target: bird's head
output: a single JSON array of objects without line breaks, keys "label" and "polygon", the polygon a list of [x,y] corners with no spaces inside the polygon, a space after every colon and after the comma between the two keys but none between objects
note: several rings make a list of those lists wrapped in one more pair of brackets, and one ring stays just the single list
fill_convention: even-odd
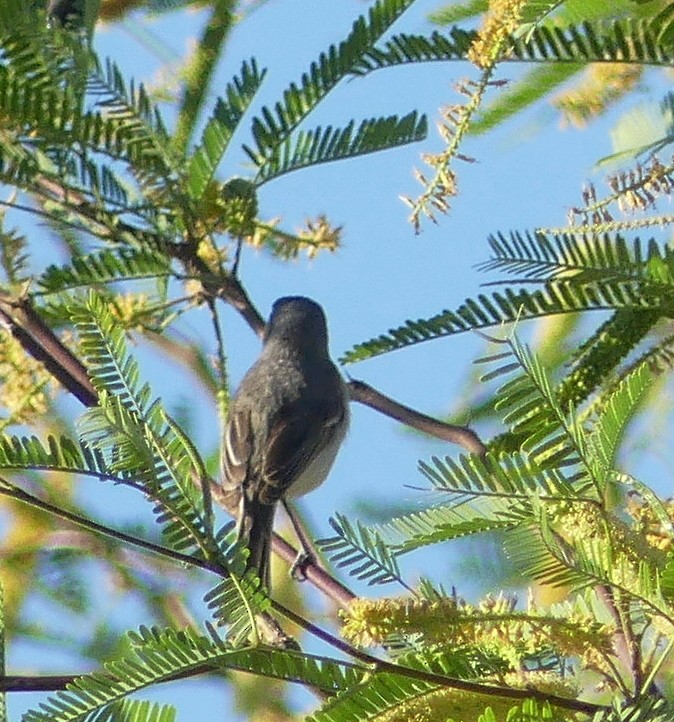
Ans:
[{"label": "bird's head", "polygon": [[328,335],[325,315],[321,306],[309,298],[297,296],[279,298],[273,305],[269,320],[265,332],[265,343],[271,340],[289,343],[306,352],[314,351],[327,354]]}]

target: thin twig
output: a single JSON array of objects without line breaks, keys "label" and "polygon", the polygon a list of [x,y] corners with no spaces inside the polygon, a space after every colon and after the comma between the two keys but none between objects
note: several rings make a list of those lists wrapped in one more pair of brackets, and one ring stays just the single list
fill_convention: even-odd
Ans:
[{"label": "thin twig", "polygon": [[[616,624],[617,631],[614,637],[614,645],[616,654],[625,669],[631,673],[635,693],[640,688],[636,686],[637,674],[635,668],[635,663],[632,633],[629,620],[624,618],[624,614],[615,599],[613,590],[608,585],[598,585],[597,590],[597,595],[602,601]],[[614,681],[622,688],[624,693],[629,696],[631,692],[620,675]]]},{"label": "thin twig", "polygon": [[113,539],[117,541],[172,560],[182,564],[200,568],[222,576],[228,576],[228,571],[221,566],[212,562],[194,557],[146,540],[130,535],[76,514],[37,497],[19,488],[0,478],[0,496],[5,496],[11,498],[47,512],[65,521],[93,532]]},{"label": "thin twig", "polygon": [[[216,342],[217,355],[216,367],[217,377],[216,403],[220,428],[219,438],[224,441],[225,435],[226,423],[229,404],[229,387],[227,369],[227,360],[225,350],[225,345],[220,323],[217,307],[213,298],[207,298],[207,304],[210,311],[211,321]],[[220,461],[219,468],[223,469],[224,442],[220,446]]]},{"label": "thin twig", "polygon": [[[655,679],[666,659],[674,648],[674,639],[671,639],[656,662],[653,664],[647,677],[644,681],[642,687],[638,692],[642,695],[652,694],[655,686]],[[645,667],[650,667],[650,664]],[[653,648],[655,650],[655,644]]]},{"label": "thin twig", "polygon": [[[180,243],[166,244],[166,250],[175,259],[181,262],[190,277],[195,273],[200,279],[206,294],[222,299],[237,311],[256,334],[261,337],[266,323],[236,276],[226,272],[215,273],[197,253],[195,243]],[[65,187],[53,178],[42,176],[35,179],[36,187],[44,197],[58,202],[96,224],[100,235],[114,241],[124,234],[136,234],[139,230],[128,224],[120,221],[111,229],[101,222],[100,210],[81,193]]]},{"label": "thin twig", "polygon": [[416,411],[395,401],[362,381],[351,380],[348,384],[351,400],[364,404],[402,423],[439,439],[462,446],[469,452],[482,456],[486,453],[486,447],[475,432],[467,427],[455,425],[443,422]]}]

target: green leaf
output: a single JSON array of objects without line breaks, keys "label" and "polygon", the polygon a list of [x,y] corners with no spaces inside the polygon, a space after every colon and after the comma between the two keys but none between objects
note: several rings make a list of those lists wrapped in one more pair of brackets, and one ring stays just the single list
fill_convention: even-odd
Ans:
[{"label": "green leaf", "polygon": [[[670,554],[661,575],[661,580],[662,590],[664,594],[671,598],[674,597],[674,555]],[[670,534],[673,531],[671,527],[671,521],[669,530]]]},{"label": "green leaf", "polygon": [[417,112],[413,111],[402,118],[395,116],[363,120],[356,130],[354,120],[343,128],[321,127],[308,131],[301,131],[287,139],[264,158],[245,145],[244,149],[255,164],[262,168],[257,177],[260,183],[290,172],[309,166],[376,152],[425,139],[427,132],[427,116],[418,117]]},{"label": "green leaf", "polygon": [[154,250],[141,247],[142,248],[128,248],[106,249],[98,253],[73,257],[71,265],[58,267],[54,265],[49,266],[37,281],[42,290],[35,292],[36,296],[60,292],[71,289],[114,282],[155,278],[166,278],[172,276],[171,261],[166,255]]},{"label": "green leaf", "polygon": [[372,531],[358,522],[354,525],[344,515],[338,514],[328,520],[337,536],[317,540],[316,544],[326,553],[333,564],[340,568],[349,568],[349,574],[360,580],[367,580],[369,585],[382,584],[396,582],[409,589],[402,579],[395,555],[380,537],[376,530]]},{"label": "green leaf", "polygon": [[89,722],[176,722],[176,711],[173,706],[156,703],[145,700],[138,700],[124,699],[118,702],[113,702],[99,710],[92,716],[88,717]]},{"label": "green leaf", "polygon": [[152,103],[143,85],[127,84],[119,68],[114,62],[107,60],[103,68],[96,57],[92,56],[88,92],[97,94],[97,105],[104,109],[104,114],[93,112],[73,116],[70,130],[72,141],[77,140],[90,148],[127,161],[131,171],[145,187],[165,184],[165,179],[177,173],[179,169],[179,160],[170,155],[170,137],[157,106]]},{"label": "green leaf", "polygon": [[340,360],[344,364],[357,362],[430,340],[527,319],[581,311],[618,309],[649,310],[657,311],[664,317],[674,313],[671,291],[667,286],[655,286],[651,281],[627,280],[617,277],[589,283],[571,278],[548,282],[544,290],[530,291],[526,289],[507,288],[502,292],[478,295],[475,299],[469,298],[454,311],[445,310],[428,319],[408,320],[404,324],[368,341],[358,344],[344,354]]},{"label": "green leaf", "polygon": [[356,64],[352,72],[357,75],[362,75],[382,69],[404,64],[434,61],[446,61],[464,59],[477,35],[476,31],[467,31],[461,28],[454,27],[445,32],[436,31],[429,36],[405,34],[396,34],[381,46],[376,46],[366,51]]},{"label": "green leaf", "polygon": [[617,386],[610,394],[602,399],[602,411],[595,425],[589,440],[589,446],[593,458],[596,462],[597,475],[602,471],[606,474],[614,469],[616,455],[621,441],[626,431],[627,426],[643,403],[644,398],[653,385],[654,377],[647,364],[642,364],[622,379]]},{"label": "green leaf", "polygon": [[630,241],[618,234],[604,234],[600,235],[570,232],[565,234],[527,233],[512,232],[507,236],[500,234],[490,236],[488,241],[492,251],[492,259],[477,266],[484,271],[497,271],[519,276],[519,282],[536,282],[556,280],[566,278],[578,283],[596,283],[604,280],[610,282],[621,280],[646,280],[672,287],[674,276],[674,251],[666,246],[660,246],[653,237],[643,243],[638,237]]},{"label": "green leaf", "polygon": [[147,414],[149,408],[151,391],[147,383],[140,386],[140,372],[137,362],[127,351],[124,329],[113,316],[101,297],[90,291],[84,303],[74,303],[71,310],[72,318],[79,334],[81,347],[92,382],[98,391],[115,395],[124,407],[141,417]]},{"label": "green leaf", "polygon": [[656,695],[648,694],[626,704],[618,700],[614,700],[609,710],[597,712],[592,719],[592,722],[669,722],[672,718],[674,711],[669,703]]},{"label": "green leaf", "polygon": [[90,719],[90,714],[103,709],[104,719],[113,717],[106,709],[110,704],[118,704],[130,694],[179,674],[206,669],[229,650],[222,644],[201,636],[190,630],[179,632],[172,630],[155,631],[152,635],[147,631],[141,629],[141,635],[135,637],[135,647],[129,656],[104,664],[105,672],[82,676],[69,685],[66,692],[61,692],[40,705],[40,709],[29,710],[24,717],[25,722],[70,722]]},{"label": "green leaf", "polygon": [[205,595],[204,599],[218,625],[227,627],[228,642],[234,647],[240,647],[255,637],[256,615],[270,611],[271,602],[255,570],[246,568],[246,561],[250,550],[236,542],[226,550],[226,566],[230,574]]},{"label": "green leaf", "polygon": [[[536,463],[549,468],[563,464],[569,465],[583,462],[587,469],[585,433],[570,411],[566,412],[561,406],[546,371],[535,356],[513,336],[507,342],[521,371],[501,386],[496,393],[495,408],[503,414],[503,423],[510,427],[510,433],[517,437],[523,450],[527,451]],[[512,364],[506,364],[507,369],[512,369]]]},{"label": "green leaf", "polygon": [[167,707],[138,707],[127,699],[128,695],[160,682],[179,676],[202,673],[216,669],[233,654],[233,659],[245,662],[247,656],[235,652],[213,634],[209,637],[202,636],[189,628],[183,631],[150,629],[144,627],[137,633],[129,634],[133,650],[124,657],[104,664],[104,672],[82,676],[69,685],[66,692],[59,692],[41,705],[39,709],[30,710],[24,717],[25,722],[71,722],[98,719],[94,714],[100,714],[103,720],[121,719],[116,714],[148,714],[147,722],[164,722],[171,719],[171,714]]},{"label": "green leaf", "polygon": [[214,178],[219,164],[228,147],[234,133],[244,116],[264,78],[266,71],[259,71],[254,60],[243,63],[239,74],[226,86],[224,98],[219,98],[214,110],[203,131],[201,141],[191,157],[187,170],[187,187],[191,197],[197,200],[201,198],[210,181]]},{"label": "green leaf", "polygon": [[113,473],[131,476],[157,504],[154,510],[168,542],[180,551],[197,549],[206,557],[223,563],[222,555],[214,540],[210,496],[202,491],[210,481],[204,478],[205,466],[194,446],[164,410],[159,400],[150,401],[152,393],[148,384],[141,384],[138,364],[128,352],[123,331],[100,298],[91,292],[83,304],[73,306],[72,316],[81,338],[81,346],[94,384],[99,392],[99,405],[88,410],[80,420],[81,434],[87,446],[95,450],[105,461],[106,469]]},{"label": "green leaf", "polygon": [[123,475],[117,476],[110,474],[103,457],[100,453],[65,436],[56,437],[49,435],[46,441],[46,447],[38,437],[0,436],[0,469],[28,469],[54,471],[67,471],[99,477],[113,478],[121,482],[127,478]]},{"label": "green leaf", "polygon": [[506,548],[513,559],[525,574],[542,583],[557,587],[569,587],[573,592],[597,585],[613,588],[622,596],[641,606],[650,615],[657,614],[671,620],[670,610],[663,597],[658,569],[649,559],[637,559],[634,554],[622,550],[608,538],[596,535],[589,538],[575,538],[571,544],[555,533],[543,509],[534,525],[522,525],[506,536]]},{"label": "green leaf", "polygon": [[104,457],[107,467],[113,474],[130,476],[156,504],[154,508],[158,523],[163,525],[162,532],[170,545],[180,551],[198,550],[207,558],[223,561],[213,539],[213,534],[198,476],[203,463],[194,468],[191,451],[185,447],[183,438],[172,430],[158,401],[154,402],[143,417],[128,408],[117,396],[108,396],[104,391],[100,396],[99,406],[88,410],[80,421],[81,434],[86,444]]},{"label": "green leaf", "polygon": [[532,68],[522,79],[515,81],[507,86],[490,102],[485,104],[469,129],[470,134],[477,135],[489,132],[499,125],[520,113],[565,83],[587,66],[581,63],[563,63],[550,63],[537,67]]},{"label": "green leaf", "polygon": [[563,475],[559,469],[542,467],[525,451],[521,450],[516,452],[504,453],[489,452],[483,457],[475,456],[460,456],[458,462],[449,457],[442,459],[433,456],[431,464],[421,461],[419,465],[422,472],[431,482],[437,491],[451,494],[457,504],[462,504],[470,499],[478,497],[503,499],[510,503],[514,501],[525,501],[531,497],[561,500],[577,499],[578,491]]},{"label": "green leaf", "polygon": [[538,61],[603,62],[609,61],[635,63],[646,65],[669,65],[674,57],[671,47],[658,41],[656,24],[650,19],[642,20],[628,17],[623,19],[605,19],[587,20],[561,27],[553,22],[541,24],[530,30],[524,37],[513,41],[513,57],[519,60]]},{"label": "green leaf", "polygon": [[425,509],[395,518],[377,528],[384,540],[394,547],[396,554],[402,554],[426,545],[440,543],[465,536],[512,528],[534,513],[534,507],[540,499],[569,502],[581,498],[582,489],[571,484],[558,469],[541,467],[523,451],[504,454],[488,453],[485,458],[461,456],[458,462],[446,456],[443,460],[433,456],[431,463],[420,461],[420,470],[431,482],[437,493],[450,498],[448,503],[434,504]]},{"label": "green leaf", "polygon": [[283,91],[282,100],[275,103],[272,111],[266,105],[252,121],[251,127],[255,148],[248,151],[256,164],[259,177],[268,179],[271,173],[265,169],[266,163],[274,163],[280,149],[299,125],[336,86],[341,81],[352,73],[366,53],[411,4],[414,0],[377,0],[368,12],[367,18],[363,15],[356,20],[350,33],[338,46],[332,45],[313,62],[298,83],[292,83]]},{"label": "green leaf", "polygon": [[674,94],[670,92],[665,95],[659,106],[645,105],[631,109],[621,116],[610,134],[614,152],[610,155],[601,159],[600,164],[613,164],[648,154],[652,155],[663,151],[666,147],[674,142]]},{"label": "green leaf", "polygon": [[486,532],[508,529],[517,523],[510,506],[504,502],[482,499],[478,499],[469,505],[436,505],[423,510],[396,517],[379,527],[380,533],[393,545],[398,556],[428,545],[443,543],[451,540]]},{"label": "green leaf", "polygon": [[361,683],[327,701],[319,711],[307,717],[308,722],[362,722],[362,720],[374,719],[385,714],[392,718],[405,702],[423,696],[435,688],[431,684],[391,674],[378,674],[364,679]]},{"label": "green leaf", "polygon": [[[564,62],[567,68],[565,77],[592,62],[605,62],[609,60],[642,64],[669,65],[674,57],[670,45],[659,43],[653,21],[628,18],[612,20],[600,19],[562,26],[555,20],[521,28],[518,36],[511,39],[513,59],[519,61],[557,63]],[[354,72],[360,74],[408,63],[464,59],[477,35],[476,31],[468,31],[456,26],[442,32],[436,31],[429,36],[406,34],[397,34],[382,44],[366,51],[356,65]],[[546,7],[537,7],[526,22],[537,19],[551,7],[560,3],[548,3]],[[535,86],[528,78],[523,83],[531,86],[529,93]],[[548,81],[541,88],[546,88]]]},{"label": "green leaf", "polygon": [[460,3],[445,4],[429,14],[429,19],[432,23],[440,25],[450,25],[459,21],[476,16],[488,10],[488,0],[467,0],[466,2]]}]

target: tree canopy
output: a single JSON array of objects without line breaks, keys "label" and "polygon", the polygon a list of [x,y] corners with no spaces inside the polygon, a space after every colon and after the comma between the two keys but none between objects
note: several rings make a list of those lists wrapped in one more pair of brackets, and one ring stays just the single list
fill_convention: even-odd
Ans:
[{"label": "tree canopy", "polygon": [[[28,722],[128,720],[166,722],[176,717],[175,705],[141,697],[165,682],[209,675],[213,685],[230,686],[239,673],[238,708],[251,718],[295,719],[290,689],[298,685],[312,692],[314,722],[385,720],[664,722],[673,718],[671,651],[674,644],[674,506],[624,465],[621,453],[639,420],[647,419],[646,454],[653,453],[674,354],[674,259],[668,237],[674,216],[660,211],[673,189],[674,94],[663,88],[674,63],[674,10],[665,0],[490,0],[451,4],[432,13],[425,32],[406,31],[405,14],[415,0],[378,0],[365,5],[346,36],[328,46],[276,94],[267,92],[270,73],[251,52],[223,88],[213,82],[237,26],[248,22],[260,3],[38,1],[4,0],[0,21],[0,181],[5,191],[0,229],[0,405],[0,496],[6,521],[0,559],[4,650],[21,643],[68,646],[97,670],[63,675],[2,673],[4,697],[28,690],[45,693],[23,718]],[[232,348],[224,319],[229,310],[259,338],[266,322],[249,288],[256,261],[242,269],[241,256],[252,248],[275,259],[279,275],[299,258],[339,254],[346,228],[319,212],[298,231],[285,226],[282,207],[271,220],[260,211],[261,188],[316,167],[416,145],[422,154],[418,193],[403,195],[413,232],[447,222],[481,138],[546,102],[569,123],[584,127],[615,107],[626,108],[616,122],[611,156],[595,158],[607,168],[605,188],[586,183],[564,226],[530,227],[523,207],[521,229],[496,229],[483,247],[488,284],[454,307],[397,325],[354,344],[339,359],[350,373],[358,362],[469,332],[485,338],[469,408],[439,420],[355,379],[348,379],[350,399],[454,446],[419,462],[420,483],[434,492],[375,524],[341,512],[330,517],[331,535],[316,540],[317,559],[307,564],[305,587],[287,582],[271,595],[247,564],[220,483],[219,448],[202,450],[193,432],[194,409],[170,409],[154,389],[168,365],[212,403],[222,427],[232,392]],[[149,89],[96,50],[100,23],[130,22],[135,11],[167,17],[188,9],[200,11],[200,36],[172,94]],[[374,115],[357,100],[328,122],[314,120],[337,91],[346,99],[359,79],[409,66],[422,77],[430,63],[444,63],[453,75],[460,100],[439,110],[441,148],[430,150],[433,108],[405,108],[396,114]],[[505,573],[491,580],[501,592],[473,599],[441,577],[409,577],[404,566],[412,556],[471,537],[495,540]],[[141,604],[147,623],[126,631],[111,623],[99,580]],[[119,509],[132,498],[146,516],[136,524],[112,526],[81,489],[98,484]],[[40,618],[45,601],[61,606],[64,632],[50,636]],[[277,534],[273,550],[290,563],[296,555],[294,544]],[[328,620],[308,597],[308,587],[333,606]],[[138,361],[150,349],[157,378],[147,377]],[[84,634],[77,627],[94,609],[100,625]],[[637,102],[645,89],[657,99],[647,110]],[[206,333],[191,324],[206,310]],[[542,178],[533,192],[556,194]],[[505,67],[518,77],[507,83],[499,74]],[[198,709],[205,719],[229,712]],[[477,436],[476,424],[495,432]]]}]

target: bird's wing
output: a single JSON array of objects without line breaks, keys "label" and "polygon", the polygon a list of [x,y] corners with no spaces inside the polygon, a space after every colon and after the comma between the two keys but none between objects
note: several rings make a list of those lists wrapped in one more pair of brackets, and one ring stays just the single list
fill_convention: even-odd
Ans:
[{"label": "bird's wing", "polygon": [[250,468],[254,447],[254,441],[250,420],[250,413],[248,409],[231,409],[225,431],[223,455],[223,473],[222,486],[227,498],[227,508],[233,512],[240,504],[242,490],[250,477]]},{"label": "bird's wing", "polygon": [[262,470],[262,488],[258,491],[261,501],[278,501],[285,495],[291,485],[302,473],[319,452],[331,443],[345,412],[343,406],[335,401],[315,400],[309,404],[305,400],[282,407],[272,426],[265,449]]}]

